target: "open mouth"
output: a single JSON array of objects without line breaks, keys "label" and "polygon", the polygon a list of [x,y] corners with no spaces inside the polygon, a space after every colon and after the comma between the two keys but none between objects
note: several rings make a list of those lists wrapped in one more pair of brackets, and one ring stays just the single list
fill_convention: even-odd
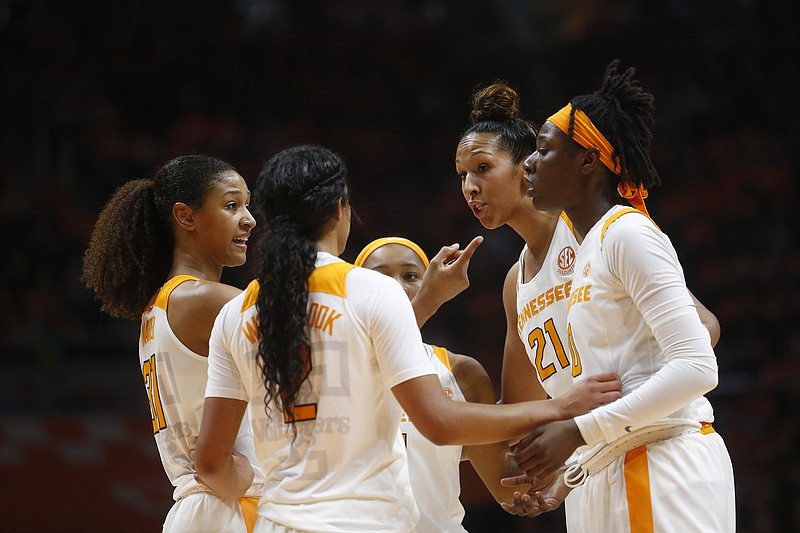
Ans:
[{"label": "open mouth", "polygon": [[469,207],[471,208],[473,212],[476,216],[480,216],[486,208],[486,204],[484,203],[472,200],[468,202]]}]

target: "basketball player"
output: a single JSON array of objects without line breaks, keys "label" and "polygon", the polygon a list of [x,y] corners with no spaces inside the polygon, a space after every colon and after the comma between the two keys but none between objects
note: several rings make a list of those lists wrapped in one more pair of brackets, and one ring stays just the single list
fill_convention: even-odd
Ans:
[{"label": "basketball player", "polygon": [[[569,387],[573,381],[567,338],[566,315],[580,237],[575,231],[569,218],[562,212],[545,212],[535,209],[527,195],[524,162],[535,151],[537,130],[533,124],[522,117],[520,97],[506,82],[496,82],[475,91],[470,116],[471,126],[464,131],[457,146],[455,161],[456,172],[461,176],[462,192],[473,214],[486,229],[494,229],[508,224],[525,242],[518,261],[510,269],[503,284],[503,298],[507,325],[502,372],[501,402],[510,403],[556,397]],[[501,504],[505,510],[513,514],[535,515],[558,506],[570,490],[550,484],[556,477],[538,482],[530,495],[519,493],[515,505]],[[719,325],[715,317],[695,299],[697,311],[715,340],[719,337]],[[567,520],[570,520],[572,504],[570,497],[566,503]],[[539,487],[546,490],[544,495],[536,492]],[[542,505],[544,496],[548,497],[548,505]]]},{"label": "basketball player", "polygon": [[[418,432],[407,415],[402,413],[400,428],[407,447],[410,478],[415,498],[420,511],[420,520],[417,526],[417,533],[452,532],[464,532],[463,521],[465,511],[459,500],[460,489],[459,464],[463,457],[469,460],[484,483],[498,502],[511,502],[515,492],[526,488],[501,486],[500,479],[508,476],[516,469],[507,459],[508,446],[504,442],[480,446],[436,446]],[[410,300],[414,301],[423,283],[429,263],[426,253],[415,243],[402,237],[386,237],[370,242],[359,254],[353,264],[380,272],[398,281]],[[426,350],[447,396],[453,400],[493,404],[497,401],[491,380],[482,365],[472,357],[453,353],[444,348],[425,344]]]},{"label": "basketball player", "polygon": [[248,489],[253,475],[250,464],[232,452],[237,430],[249,403],[259,463],[266,475],[262,502],[255,532],[320,531],[413,531],[419,516],[410,486],[404,445],[399,430],[401,406],[423,435],[436,444],[484,444],[518,438],[543,422],[564,419],[619,397],[615,376],[608,374],[587,379],[558,399],[503,406],[450,401],[445,395],[423,345],[411,304],[399,285],[382,274],[354,266],[339,259],[349,236],[351,210],[344,163],[338,155],[317,146],[298,146],[281,151],[268,161],[259,175],[253,203],[268,230],[258,247],[257,278],[238,296],[223,307],[215,323],[210,343],[209,378],[196,459],[199,478],[217,492],[233,499]]},{"label": "basketball player", "polygon": [[163,531],[179,533],[251,531],[255,521],[255,509],[262,476],[256,464],[252,438],[246,423],[238,428],[235,448],[251,465],[256,474],[241,498],[225,499],[196,481],[191,457],[199,431],[208,369],[208,341],[215,316],[223,304],[242,291],[219,282],[224,266],[237,266],[245,263],[248,237],[256,224],[247,207],[250,194],[244,179],[229,164],[200,154],[175,158],[160,168],[153,179],[132,180],[119,188],[104,208],[94,228],[84,263],[83,279],[111,316],[141,321],[139,357],[150,408],[153,431],[165,472],[174,487],[174,503],[164,522]]},{"label": "basketball player", "polygon": [[[559,467],[580,446],[578,462],[567,469],[566,480],[570,486],[584,485],[575,495],[577,515],[568,530],[585,532],[692,531],[735,532],[734,476],[726,446],[713,427],[713,408],[703,395],[717,385],[717,366],[710,337],[699,319],[673,245],[647,215],[644,201],[648,189],[660,183],[649,153],[654,97],[639,86],[633,67],[619,73],[617,59],[608,66],[601,88],[595,93],[577,97],[547,120],[538,135],[536,151],[529,162],[529,194],[536,209],[567,214],[577,232],[585,237],[577,253],[568,308],[567,329],[572,375],[577,378],[603,370],[618,372],[623,379],[623,398],[572,420],[543,425],[516,455],[517,462],[532,477],[548,474]],[[636,208],[623,205],[624,197]]]}]

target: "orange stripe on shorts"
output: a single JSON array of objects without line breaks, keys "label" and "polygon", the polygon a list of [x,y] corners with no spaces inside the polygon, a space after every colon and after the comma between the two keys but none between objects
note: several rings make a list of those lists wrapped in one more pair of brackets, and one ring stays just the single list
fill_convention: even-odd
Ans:
[{"label": "orange stripe on shorts", "polygon": [[629,516],[630,528],[631,533],[652,533],[654,529],[651,500],[648,463],[646,446],[642,445],[630,450],[626,454],[624,464],[624,473]]},{"label": "orange stripe on shorts", "polygon": [[256,497],[241,497],[239,501],[246,527],[248,533],[252,533],[258,517],[257,510],[260,498]]}]

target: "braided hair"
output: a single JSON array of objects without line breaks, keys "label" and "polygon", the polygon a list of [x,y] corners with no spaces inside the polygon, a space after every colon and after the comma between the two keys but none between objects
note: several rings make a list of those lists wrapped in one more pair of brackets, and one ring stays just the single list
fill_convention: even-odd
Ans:
[{"label": "braided hair", "polygon": [[622,73],[618,72],[619,60],[615,58],[606,69],[601,88],[593,94],[577,96],[570,101],[573,107],[568,134],[572,136],[574,121],[574,109],[578,108],[582,110],[614,148],[612,159],[618,159],[621,167],[620,180],[629,180],[648,189],[661,183],[660,178],[652,162],[649,150],[652,134],[650,127],[654,122],[654,96],[643,90],[634,76],[637,70],[631,66]]},{"label": "braided hair", "polygon": [[472,97],[472,108],[470,114],[470,126],[461,135],[460,139],[464,139],[467,135],[488,133],[496,136],[496,146],[500,149],[511,154],[514,164],[518,164],[536,150],[536,144],[537,128],[533,123],[523,118],[521,114],[520,95],[506,81],[496,81],[491,84],[475,91]]},{"label": "braided hair", "polygon": [[175,237],[171,223],[173,206],[180,201],[195,209],[201,207],[210,189],[224,174],[235,170],[230,164],[201,154],[177,157],[163,165],[152,179],[138,179],[127,182],[118,189],[102,210],[94,228],[84,258],[82,280],[101,303],[101,309],[114,317],[138,320],[150,299],[165,281],[171,269]]},{"label": "braided hair", "polygon": [[259,364],[266,390],[266,404],[281,404],[289,422],[295,422],[293,407],[301,385],[306,376],[310,352],[307,330],[308,279],[314,268],[317,251],[316,242],[331,219],[335,218],[340,200],[345,205],[349,202],[345,166],[341,157],[329,150],[318,146],[302,145],[281,151],[268,161],[260,172],[251,203],[267,230],[257,241],[255,262],[260,288],[256,303],[259,320],[258,328],[260,336],[258,351]]}]

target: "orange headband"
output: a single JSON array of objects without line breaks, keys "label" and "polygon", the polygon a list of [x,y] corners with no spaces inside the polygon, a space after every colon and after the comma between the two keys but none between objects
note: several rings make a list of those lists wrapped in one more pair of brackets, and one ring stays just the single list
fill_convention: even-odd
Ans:
[{"label": "orange headband", "polygon": [[[574,117],[574,125],[572,138],[580,145],[585,148],[595,147],[599,150],[601,162],[616,175],[621,175],[621,170],[618,160],[612,159],[613,147],[581,109],[575,108]],[[617,185],[619,195],[626,199],[637,209],[648,215],[644,200],[649,195],[644,186],[638,186],[629,179],[625,179]],[[572,104],[568,103],[567,105],[547,119],[564,133],[568,135]]]},{"label": "orange headband", "polygon": [[[574,115],[574,126],[572,138],[580,145],[585,148],[595,147],[599,149],[601,162],[610,170],[614,173],[620,175],[619,164],[612,159],[613,147],[591,121],[587,115],[581,110],[576,107]],[[565,133],[569,135],[570,114],[573,106],[570,102],[567,105],[547,119]]]},{"label": "orange headband", "polygon": [[397,244],[405,246],[415,252],[421,259],[426,269],[429,267],[429,261],[425,253],[417,244],[407,239],[400,237],[385,237],[377,239],[366,245],[358,255],[354,263],[357,266],[362,266],[367,259],[374,251],[383,246],[389,244]]}]

